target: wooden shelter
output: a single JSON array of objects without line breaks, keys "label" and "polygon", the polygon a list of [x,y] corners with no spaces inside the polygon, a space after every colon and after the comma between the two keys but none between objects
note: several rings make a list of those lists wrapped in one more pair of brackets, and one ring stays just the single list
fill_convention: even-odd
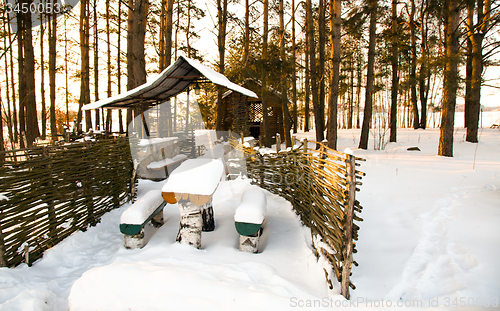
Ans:
[{"label": "wooden shelter", "polygon": [[[181,56],[154,79],[122,94],[85,105],[82,109],[89,110],[107,108],[126,108],[133,109],[136,115],[128,127],[128,134],[133,160],[138,163],[137,171],[138,177],[156,180],[164,179],[168,174],[167,169],[171,170],[174,163],[181,163],[179,159],[192,158],[196,157],[196,151],[195,130],[205,129],[198,105],[190,102],[190,90],[196,90],[199,83],[213,83],[250,98],[257,97],[255,93],[229,81],[225,76],[211,69],[192,59]],[[186,101],[178,101],[176,96],[186,91]],[[174,98],[171,104],[170,98]]]},{"label": "wooden shelter", "polygon": [[[223,97],[223,104],[225,108],[225,116],[223,126],[223,130],[231,130],[239,133],[243,132],[246,135],[250,135],[258,139],[263,131],[263,118],[264,114],[262,102],[262,86],[260,81],[248,78],[241,85],[259,95],[257,98],[249,97],[241,93],[234,92],[230,90],[225,93]],[[271,137],[275,136],[278,132],[283,137],[284,133],[282,104],[281,93],[267,86],[266,96],[268,109],[267,112]]]}]

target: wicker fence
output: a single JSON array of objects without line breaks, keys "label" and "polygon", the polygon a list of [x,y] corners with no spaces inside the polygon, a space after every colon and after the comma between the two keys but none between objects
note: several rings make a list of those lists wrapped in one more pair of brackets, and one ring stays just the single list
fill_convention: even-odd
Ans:
[{"label": "wicker fence", "polygon": [[130,198],[131,178],[133,169],[128,140],[122,137],[121,139],[69,144],[61,146],[52,146],[2,152],[0,167],[0,266],[15,266],[22,262],[31,263],[42,256],[45,251],[76,231],[86,229],[97,224],[104,213],[120,206]]},{"label": "wicker fence", "polygon": [[352,220],[363,221],[355,214],[361,212],[362,206],[355,200],[356,186],[362,183],[358,181],[365,174],[356,170],[357,162],[365,160],[351,155],[337,152],[319,143],[320,149],[316,150],[308,149],[306,141],[300,148],[289,151],[262,155],[246,147],[248,177],[261,187],[288,200],[291,204],[305,226],[310,228],[313,240],[313,245],[317,256],[323,256],[331,263],[332,271],[325,271],[331,289],[331,280],[332,276],[341,283],[341,294],[349,300],[349,287],[356,289],[350,281],[351,264],[358,265],[353,259],[353,253],[356,253],[355,242],[358,238],[359,227]]}]

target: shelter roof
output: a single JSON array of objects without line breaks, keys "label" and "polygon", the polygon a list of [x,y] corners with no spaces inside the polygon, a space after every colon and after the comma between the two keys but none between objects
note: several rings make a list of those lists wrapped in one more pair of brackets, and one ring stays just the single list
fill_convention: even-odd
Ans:
[{"label": "shelter roof", "polygon": [[189,85],[198,81],[209,82],[223,86],[233,91],[235,91],[247,96],[257,98],[255,93],[230,81],[223,75],[214,71],[213,69],[209,68],[194,60],[186,57],[180,56],[176,61],[162,72],[155,78],[144,84],[124,93],[98,101],[83,106],[82,110],[89,110],[103,107],[110,108],[124,108],[133,107],[139,104],[143,104],[152,105],[163,102],[187,89]]}]

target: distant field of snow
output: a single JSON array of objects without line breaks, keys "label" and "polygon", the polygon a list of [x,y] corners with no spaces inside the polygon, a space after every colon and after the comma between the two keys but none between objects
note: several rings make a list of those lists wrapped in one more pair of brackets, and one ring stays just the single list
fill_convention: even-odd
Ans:
[{"label": "distant field of snow", "polygon": [[[179,222],[179,211],[175,205],[167,205],[164,214],[166,221],[143,249],[127,250],[123,248],[123,237],[118,228],[121,214],[129,205],[108,213],[96,227],[74,234],[50,250],[31,267],[23,265],[13,269],[0,268],[0,310],[91,310],[241,310],[326,309],[338,306],[357,307],[381,307],[387,311],[401,305],[416,307],[446,307],[463,306],[476,310],[481,305],[498,306],[500,295],[500,174],[500,130],[483,129],[478,145],[464,142],[464,129],[456,129],[454,158],[437,157],[439,130],[398,130],[398,143],[389,143],[384,150],[373,151],[373,135],[368,150],[357,150],[359,130],[340,130],[338,150],[351,149],[355,155],[368,159],[359,169],[367,173],[357,197],[364,208],[355,259],[360,265],[353,268],[352,281],[358,289],[351,291],[351,302],[346,302],[340,294],[338,283],[330,292],[324,279],[324,261],[317,262],[310,249],[310,234],[302,227],[287,201],[267,192],[267,213],[260,254],[238,252],[238,236],[234,226],[234,213],[244,189],[251,187],[246,179],[221,183],[214,196],[216,231],[202,234],[202,250],[175,243]],[[140,181],[138,197],[153,189],[161,189],[163,183]],[[300,133],[297,137],[314,139],[314,133]],[[408,147],[419,147],[422,151],[407,151]],[[148,228],[150,234],[156,229]]]}]

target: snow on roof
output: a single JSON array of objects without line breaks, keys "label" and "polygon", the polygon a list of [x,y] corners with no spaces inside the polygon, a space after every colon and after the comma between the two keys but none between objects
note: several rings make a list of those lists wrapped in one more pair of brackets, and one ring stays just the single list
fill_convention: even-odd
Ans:
[{"label": "snow on roof", "polygon": [[165,101],[174,96],[184,91],[193,83],[200,79],[205,78],[211,82],[250,97],[258,98],[255,93],[230,81],[223,75],[216,72],[212,69],[203,65],[195,60],[180,56],[174,63],[167,68],[155,78],[133,89],[119,95],[88,104],[83,106],[82,110],[89,110],[103,107],[112,108],[126,108],[140,103],[147,104],[152,104]]}]

